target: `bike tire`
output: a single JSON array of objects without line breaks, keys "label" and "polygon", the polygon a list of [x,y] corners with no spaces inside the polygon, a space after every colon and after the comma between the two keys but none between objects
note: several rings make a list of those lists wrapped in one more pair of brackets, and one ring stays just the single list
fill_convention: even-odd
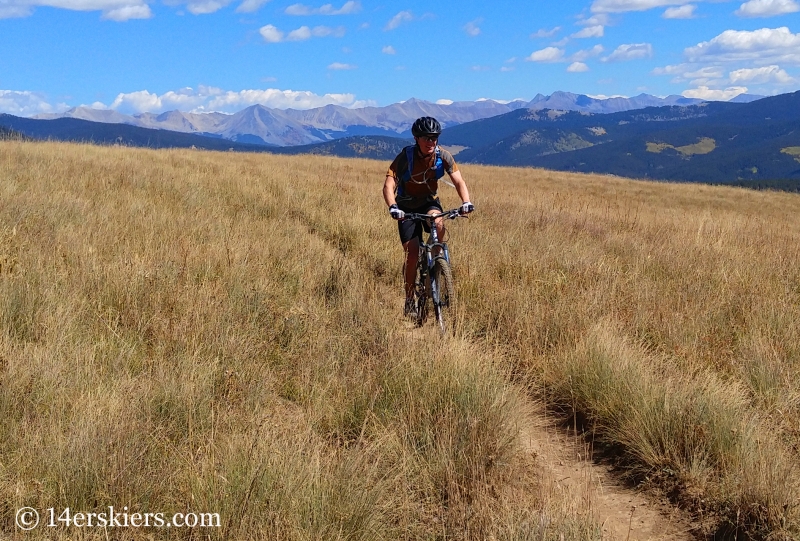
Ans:
[{"label": "bike tire", "polygon": [[[415,293],[416,311],[415,324],[419,327],[423,326],[428,317],[428,300],[429,296],[428,294],[429,288],[428,281],[428,277],[423,278],[422,273],[421,264],[418,268],[417,276],[415,284]],[[420,255],[420,261],[423,261],[423,255]]]},{"label": "bike tire", "polygon": [[434,262],[434,266],[431,278],[431,291],[436,321],[441,333],[445,334],[449,332],[454,328],[456,308],[456,297],[455,288],[450,265],[444,258],[437,258]]}]

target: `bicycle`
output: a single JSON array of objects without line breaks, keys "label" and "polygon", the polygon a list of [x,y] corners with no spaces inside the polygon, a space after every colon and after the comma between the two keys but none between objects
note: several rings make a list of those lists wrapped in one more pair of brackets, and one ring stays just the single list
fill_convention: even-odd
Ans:
[{"label": "bicycle", "polygon": [[414,290],[414,303],[415,311],[413,315],[414,322],[418,326],[422,326],[428,319],[429,299],[433,306],[436,322],[441,333],[445,334],[453,325],[456,303],[456,295],[447,243],[439,239],[437,229],[433,221],[441,217],[452,220],[465,216],[456,208],[436,214],[406,213],[404,219],[428,222],[430,233],[427,242],[420,242],[419,253]]}]

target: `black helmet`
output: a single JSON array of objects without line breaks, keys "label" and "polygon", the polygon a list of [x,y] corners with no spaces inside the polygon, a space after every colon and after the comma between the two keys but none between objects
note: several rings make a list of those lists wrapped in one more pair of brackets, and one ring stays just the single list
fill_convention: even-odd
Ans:
[{"label": "black helmet", "polygon": [[415,121],[411,128],[412,136],[417,137],[435,135],[440,135],[442,131],[440,123],[434,117],[421,117]]}]

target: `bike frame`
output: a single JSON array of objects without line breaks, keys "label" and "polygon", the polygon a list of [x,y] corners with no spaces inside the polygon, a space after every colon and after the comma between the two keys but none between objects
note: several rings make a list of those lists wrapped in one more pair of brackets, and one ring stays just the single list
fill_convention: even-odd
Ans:
[{"label": "bike frame", "polygon": [[[449,264],[449,250],[446,242],[439,239],[438,232],[435,222],[438,218],[455,219],[463,216],[459,213],[459,209],[453,209],[437,214],[406,213],[405,219],[428,222],[430,229],[430,233],[428,237],[428,242],[421,241],[419,249],[420,251],[417,266],[417,277],[416,288],[418,307],[418,325],[422,324],[426,316],[427,299],[430,295],[437,312],[442,306],[438,285],[433,272],[436,260],[443,259]],[[439,254],[434,256],[434,251],[437,247],[441,249]]]}]

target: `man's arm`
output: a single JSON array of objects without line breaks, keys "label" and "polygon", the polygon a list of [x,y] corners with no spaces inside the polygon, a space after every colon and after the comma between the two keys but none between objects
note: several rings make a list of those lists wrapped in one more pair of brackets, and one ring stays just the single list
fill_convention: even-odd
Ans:
[{"label": "man's arm", "polygon": [[396,182],[395,177],[387,173],[383,189],[383,193],[384,199],[386,203],[389,207],[396,204],[395,194]]},{"label": "man's arm", "polygon": [[468,189],[459,169],[449,175],[452,182],[459,196],[463,202],[470,202],[470,198]]}]

